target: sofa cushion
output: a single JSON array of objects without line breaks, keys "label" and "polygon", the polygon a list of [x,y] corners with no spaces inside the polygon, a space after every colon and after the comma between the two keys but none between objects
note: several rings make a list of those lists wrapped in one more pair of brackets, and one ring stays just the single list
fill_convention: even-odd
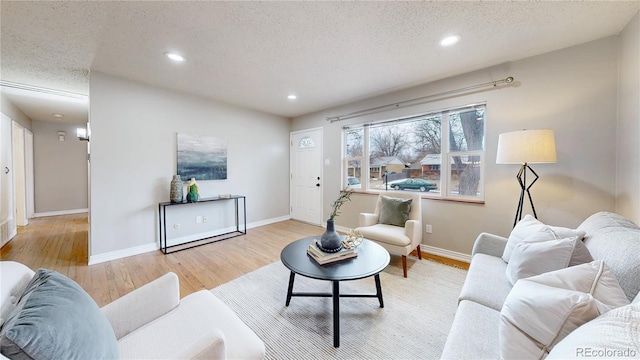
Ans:
[{"label": "sofa cushion", "polygon": [[370,226],[357,228],[362,233],[364,238],[375,238],[377,243],[378,242],[399,246],[406,246],[410,244],[411,240],[405,233],[405,228],[392,225],[380,224]]},{"label": "sofa cushion", "polygon": [[547,359],[612,358],[624,358],[631,359],[640,356],[640,302],[616,308],[581,326],[569,334],[552,349]]},{"label": "sofa cushion", "polygon": [[576,230],[568,228],[555,226],[549,226],[544,224],[532,216],[528,214],[517,223],[510,234],[502,256],[502,259],[506,262],[508,262],[516,245],[525,239],[534,235],[538,236],[538,241],[558,239],[576,236],[582,239],[586,233],[581,230]]},{"label": "sofa cushion", "polygon": [[602,261],[598,260],[590,263],[567,268],[520,280],[515,285],[508,296],[502,309],[499,329],[501,358],[507,359],[518,358],[543,359],[552,348],[568,334],[583,324],[612,309],[628,304],[628,300],[619,286],[613,274]]},{"label": "sofa cushion", "polygon": [[537,275],[547,272],[594,261],[582,241],[577,237],[573,237],[555,240],[551,240],[538,242],[528,237],[516,246],[508,263],[506,273],[507,278],[512,285],[519,279]]},{"label": "sofa cushion", "polygon": [[607,212],[599,212],[586,219],[578,228],[587,231],[584,242],[594,259],[603,259],[615,276],[630,301],[640,292],[640,265],[640,227],[620,215]]},{"label": "sofa cushion", "polygon": [[110,322],[116,336],[118,340],[138,328],[150,322],[167,313],[179,305],[180,301],[180,288],[178,276],[174,272],[169,272],[164,275],[124,295],[101,308],[102,312]]},{"label": "sofa cushion", "polygon": [[640,229],[638,225],[634,223],[630,220],[618,214],[610,212],[599,212],[594,214],[593,214],[587,218],[578,226],[578,230],[586,231],[585,240],[600,230],[608,228],[625,228],[635,230]]},{"label": "sofa cushion", "polygon": [[412,199],[396,198],[380,195],[381,201],[378,223],[383,224],[392,225],[404,227],[406,222],[409,218],[409,214],[411,210]]},{"label": "sofa cushion", "polygon": [[58,272],[40,268],[29,283],[19,301],[18,305],[11,313],[0,331],[0,350],[3,355],[13,359],[110,359],[119,358],[116,338],[110,324],[91,297],[76,283]]},{"label": "sofa cushion", "polygon": [[227,359],[259,359],[263,357],[265,351],[263,342],[256,335],[229,307],[207,290],[202,290],[183,298],[175,309],[159,318],[121,338],[118,343],[122,358],[140,359],[163,358],[176,358],[185,351],[182,347],[194,346],[199,339],[195,334],[201,335],[209,333],[213,327],[218,328],[220,333],[224,334]]},{"label": "sofa cushion", "polygon": [[481,304],[499,312],[508,294],[511,289],[511,285],[505,276],[507,264],[499,257],[479,253],[474,255],[458,299],[459,301],[468,300]]},{"label": "sofa cushion", "polygon": [[7,316],[15,309],[22,294],[35,273],[28,267],[20,263],[12,261],[0,261],[0,274],[2,274],[0,290],[0,327],[2,326]]},{"label": "sofa cushion", "polygon": [[[498,328],[500,320],[500,312],[471,301],[464,300],[459,303],[452,326],[449,333],[440,359],[450,359],[454,360],[465,359],[495,359],[499,358],[499,339],[496,329]],[[477,335],[482,333],[482,337]]]}]

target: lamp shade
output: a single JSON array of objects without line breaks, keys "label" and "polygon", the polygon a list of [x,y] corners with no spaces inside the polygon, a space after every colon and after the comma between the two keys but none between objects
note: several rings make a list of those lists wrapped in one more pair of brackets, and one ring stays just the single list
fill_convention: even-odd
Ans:
[{"label": "lamp shade", "polygon": [[554,134],[552,130],[524,130],[505,133],[499,135],[496,163],[501,164],[547,163],[554,163],[557,161]]}]

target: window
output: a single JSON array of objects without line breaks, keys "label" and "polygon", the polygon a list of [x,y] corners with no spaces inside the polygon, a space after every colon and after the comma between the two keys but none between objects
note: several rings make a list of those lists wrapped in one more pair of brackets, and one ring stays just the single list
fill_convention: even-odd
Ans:
[{"label": "window", "polygon": [[[345,148],[347,169],[346,170],[347,178],[352,178],[357,180],[362,183],[363,177],[363,173],[362,166],[364,162],[364,127],[351,130],[345,130],[346,144]],[[359,188],[364,189],[361,184]]]},{"label": "window", "polygon": [[315,147],[315,145],[313,141],[310,137],[304,137],[299,141],[298,146],[298,148],[310,148]]},{"label": "window", "polygon": [[483,165],[484,156],[485,112],[485,104],[477,104],[409,117],[368,124],[347,126],[343,128],[345,146],[344,151],[345,174],[343,183],[344,188],[358,180],[357,186],[349,186],[356,191],[384,191],[391,190],[422,191],[428,196],[456,199],[475,200],[482,200],[484,196]]}]

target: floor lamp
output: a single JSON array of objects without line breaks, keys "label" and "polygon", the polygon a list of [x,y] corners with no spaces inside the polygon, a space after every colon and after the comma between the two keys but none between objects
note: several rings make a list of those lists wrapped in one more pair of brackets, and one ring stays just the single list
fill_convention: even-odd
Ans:
[{"label": "floor lamp", "polygon": [[[530,193],[530,189],[539,178],[537,174],[529,165],[535,163],[555,163],[557,160],[554,134],[552,130],[524,130],[500,134],[499,137],[496,164],[521,164],[520,169],[516,176],[521,189],[518,205],[514,222],[514,227],[521,218],[523,209],[525,192],[527,194],[535,219],[537,216]],[[535,178],[527,184],[527,170],[533,174]]]}]

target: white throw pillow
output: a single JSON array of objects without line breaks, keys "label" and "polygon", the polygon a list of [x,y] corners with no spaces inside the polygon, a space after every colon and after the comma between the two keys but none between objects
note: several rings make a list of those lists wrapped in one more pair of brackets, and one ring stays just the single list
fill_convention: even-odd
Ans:
[{"label": "white throw pillow", "polygon": [[532,216],[527,214],[523,219],[519,221],[513,229],[509,236],[508,241],[503,252],[502,259],[508,263],[516,245],[525,239],[537,233],[541,236],[540,241],[544,239],[549,240],[565,238],[575,236],[582,240],[586,234],[586,231],[572,229],[563,227],[551,226],[547,226]]},{"label": "white throw pillow", "polygon": [[512,254],[506,270],[506,276],[512,286],[519,279],[541,274],[547,272],[590,262],[594,260],[582,240],[582,239],[576,236],[562,239],[549,240],[547,233],[553,231],[544,229],[526,238],[521,242],[517,244]]},{"label": "white throw pillow", "polygon": [[616,308],[581,326],[569,334],[553,348],[546,359],[569,359],[600,358],[634,359],[640,357],[640,303],[633,304]]},{"label": "white throw pillow", "polygon": [[[528,214],[517,223],[509,235],[507,243],[503,253],[502,258],[505,262],[509,262],[513,250],[517,244],[527,237],[541,230],[545,227],[545,224],[539,221],[532,216]],[[552,236],[549,240],[553,239]]]},{"label": "white throw pillow", "polygon": [[573,266],[592,262],[594,260],[591,254],[587,248],[583,241],[583,235],[581,236],[579,235],[575,244],[569,265],[569,267]]},{"label": "white throw pillow", "polygon": [[513,285],[520,279],[525,278],[568,267],[575,247],[577,242],[582,242],[576,237],[556,240],[540,241],[530,241],[526,239],[516,245],[506,269],[506,276],[509,282]]},{"label": "white throw pillow", "polygon": [[583,324],[612,309],[629,304],[628,300],[613,274],[601,259],[588,263],[546,273],[517,281],[515,285],[507,297],[501,311],[499,330],[501,359],[529,358],[542,360],[552,348],[568,334]]}]

